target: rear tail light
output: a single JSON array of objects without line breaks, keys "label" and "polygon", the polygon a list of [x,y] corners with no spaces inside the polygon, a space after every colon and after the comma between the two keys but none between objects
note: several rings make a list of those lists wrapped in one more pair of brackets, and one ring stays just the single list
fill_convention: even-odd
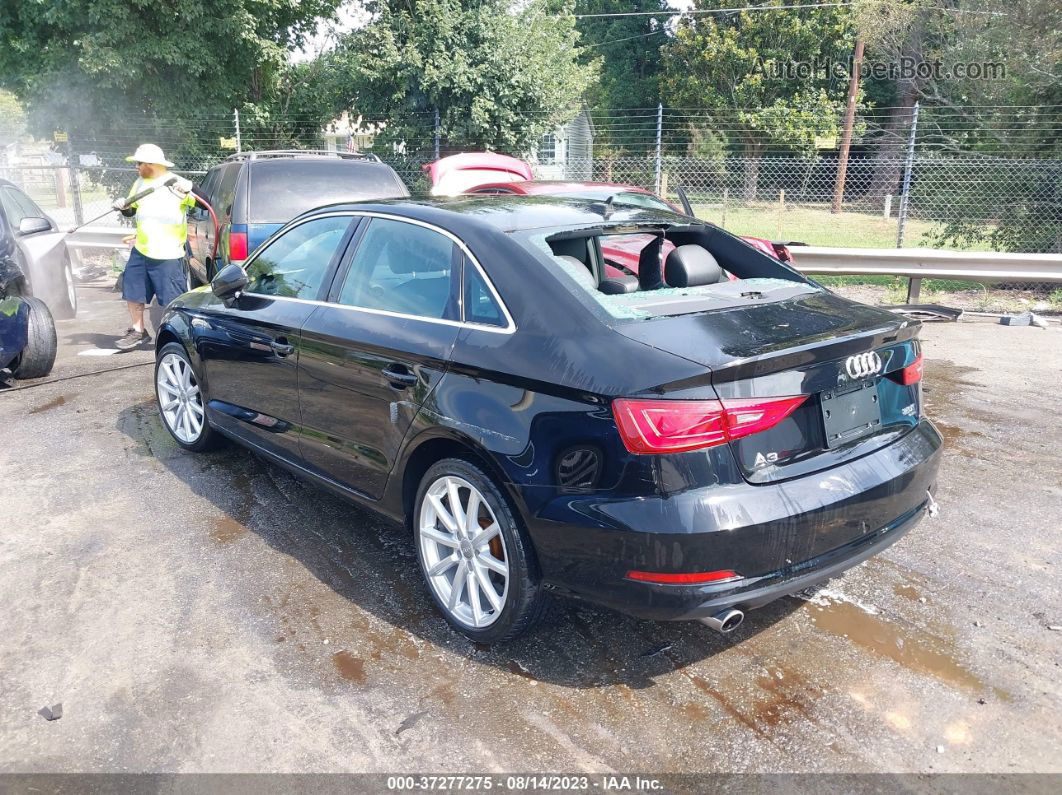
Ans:
[{"label": "rear tail light", "polygon": [[720,583],[740,579],[740,575],[732,570],[719,570],[706,572],[672,573],[649,572],[636,570],[632,570],[627,573],[627,578],[633,580],[661,584],[695,584]]},{"label": "rear tail light", "polygon": [[719,401],[697,401],[618,399],[613,402],[613,413],[625,446],[631,453],[650,454],[682,452],[715,446],[765,430],[781,422],[806,400],[807,396],[760,398]]},{"label": "rear tail light", "polygon": [[924,362],[921,352],[913,363],[897,371],[890,373],[888,377],[902,385],[911,385],[920,382],[923,374]]},{"label": "rear tail light", "polygon": [[246,231],[238,231],[232,228],[229,235],[229,258],[230,262],[246,260],[248,254],[248,239]]}]

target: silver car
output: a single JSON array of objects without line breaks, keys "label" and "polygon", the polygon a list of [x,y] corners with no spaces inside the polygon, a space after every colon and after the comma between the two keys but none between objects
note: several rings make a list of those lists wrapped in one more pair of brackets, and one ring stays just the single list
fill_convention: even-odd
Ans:
[{"label": "silver car", "polygon": [[43,301],[57,319],[74,318],[77,310],[77,297],[71,261],[66,243],[66,236],[36,203],[13,183],[0,178],[0,256],[12,259],[25,276],[27,293]]}]

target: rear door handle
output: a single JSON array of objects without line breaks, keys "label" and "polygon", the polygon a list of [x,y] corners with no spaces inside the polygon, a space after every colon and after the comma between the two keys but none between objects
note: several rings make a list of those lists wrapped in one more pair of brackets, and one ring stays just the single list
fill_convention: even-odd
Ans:
[{"label": "rear door handle", "polygon": [[294,352],[294,346],[287,343],[285,337],[280,337],[270,343],[270,346],[278,357],[284,357],[289,355]]},{"label": "rear door handle", "polygon": [[393,363],[383,370],[382,373],[387,380],[396,388],[406,388],[413,385],[417,382],[418,378],[416,374],[409,371],[404,365]]}]

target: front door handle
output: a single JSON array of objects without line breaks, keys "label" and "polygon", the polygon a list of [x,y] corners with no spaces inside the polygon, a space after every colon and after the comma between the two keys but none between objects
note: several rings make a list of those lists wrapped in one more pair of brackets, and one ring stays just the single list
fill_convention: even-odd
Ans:
[{"label": "front door handle", "polygon": [[412,386],[417,382],[418,378],[416,374],[409,371],[404,365],[393,363],[383,370],[382,373],[387,380],[396,388],[403,389]]},{"label": "front door handle", "polygon": [[284,357],[289,355],[294,352],[294,346],[287,343],[285,337],[280,337],[270,343],[270,347],[278,357]]}]

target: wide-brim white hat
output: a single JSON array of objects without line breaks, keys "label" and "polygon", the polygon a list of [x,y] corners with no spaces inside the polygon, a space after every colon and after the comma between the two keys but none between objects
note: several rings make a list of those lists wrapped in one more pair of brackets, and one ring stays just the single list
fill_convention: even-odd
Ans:
[{"label": "wide-brim white hat", "polygon": [[126,162],[147,163],[162,165],[168,167],[173,167],[174,164],[166,159],[161,148],[154,144],[141,144],[132,155],[126,158]]}]

